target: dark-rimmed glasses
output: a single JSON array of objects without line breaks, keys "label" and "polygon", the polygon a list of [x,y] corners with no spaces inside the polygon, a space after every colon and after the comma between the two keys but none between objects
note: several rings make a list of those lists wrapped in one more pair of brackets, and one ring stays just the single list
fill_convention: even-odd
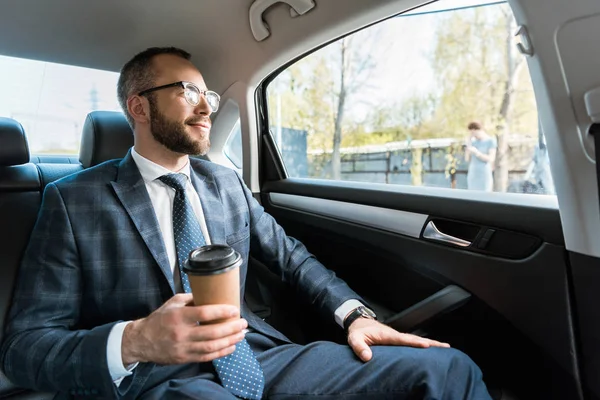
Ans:
[{"label": "dark-rimmed glasses", "polygon": [[180,81],[174,83],[163,85],[145,90],[138,93],[139,96],[143,96],[147,94],[155,91],[172,87],[182,87],[184,90],[184,95],[187,102],[193,106],[198,106],[200,103],[201,96],[204,96],[210,108],[213,113],[217,111],[219,106],[220,97],[216,92],[209,90],[200,90],[194,83],[185,81]]}]

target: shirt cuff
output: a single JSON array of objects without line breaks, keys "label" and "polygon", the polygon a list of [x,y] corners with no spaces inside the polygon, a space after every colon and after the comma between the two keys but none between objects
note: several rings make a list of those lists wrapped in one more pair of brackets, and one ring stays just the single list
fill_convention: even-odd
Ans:
[{"label": "shirt cuff", "polygon": [[355,299],[350,299],[352,300],[348,300],[335,310],[334,314],[335,318],[335,322],[341,327],[345,327],[343,323],[345,318],[350,312],[359,307],[364,305],[359,301]]},{"label": "shirt cuff", "polygon": [[122,346],[122,339],[125,327],[132,321],[116,323],[111,330],[108,337],[106,354],[107,358],[108,369],[112,379],[116,386],[118,387],[124,378],[132,374],[133,369],[139,364],[137,362],[126,367],[123,365],[121,348]]}]

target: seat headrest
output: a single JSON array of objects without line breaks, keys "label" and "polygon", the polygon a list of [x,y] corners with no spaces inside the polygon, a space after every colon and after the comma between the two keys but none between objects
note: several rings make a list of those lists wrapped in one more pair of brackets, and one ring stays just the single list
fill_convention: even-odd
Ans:
[{"label": "seat headrest", "polygon": [[90,167],[112,159],[123,158],[134,143],[134,139],[132,130],[125,117],[122,113],[109,111],[93,111],[88,114],[84,123],[80,149],[80,161],[84,168]]},{"label": "seat headrest", "polygon": [[11,166],[29,163],[30,157],[29,148],[23,127],[20,123],[10,118],[0,117],[0,166]]}]

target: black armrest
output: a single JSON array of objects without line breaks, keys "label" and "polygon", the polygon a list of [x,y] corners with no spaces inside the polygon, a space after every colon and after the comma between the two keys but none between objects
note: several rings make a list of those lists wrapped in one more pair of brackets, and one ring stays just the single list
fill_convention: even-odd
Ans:
[{"label": "black armrest", "polygon": [[397,330],[403,332],[412,332],[420,326],[429,321],[441,315],[452,311],[465,304],[470,299],[471,294],[457,286],[450,285],[437,292],[416,304],[401,312],[386,319],[384,323]]}]

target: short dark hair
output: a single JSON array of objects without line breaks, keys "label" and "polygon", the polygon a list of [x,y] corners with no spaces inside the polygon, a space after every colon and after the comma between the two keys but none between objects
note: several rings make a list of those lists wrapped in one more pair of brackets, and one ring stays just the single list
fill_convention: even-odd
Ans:
[{"label": "short dark hair", "polygon": [[175,47],[151,47],[137,54],[122,67],[118,81],[117,88],[117,92],[118,100],[131,127],[134,128],[134,121],[127,109],[127,100],[130,95],[151,88],[154,83],[156,76],[154,69],[152,67],[152,61],[155,56],[164,54],[168,54],[178,56],[189,61],[191,57],[190,53]]},{"label": "short dark hair", "polygon": [[477,121],[473,121],[468,124],[468,130],[481,130],[483,129],[483,125],[481,123]]}]

